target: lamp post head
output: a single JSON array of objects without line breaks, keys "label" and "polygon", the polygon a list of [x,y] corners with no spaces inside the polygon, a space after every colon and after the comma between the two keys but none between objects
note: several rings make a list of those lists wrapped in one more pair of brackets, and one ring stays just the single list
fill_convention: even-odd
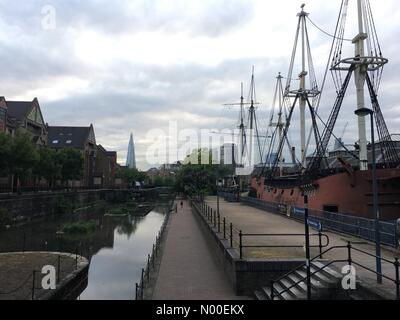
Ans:
[{"label": "lamp post head", "polygon": [[368,108],[361,108],[357,110],[356,109],[355,114],[360,117],[364,117],[368,115],[371,115],[375,112],[374,111]]}]

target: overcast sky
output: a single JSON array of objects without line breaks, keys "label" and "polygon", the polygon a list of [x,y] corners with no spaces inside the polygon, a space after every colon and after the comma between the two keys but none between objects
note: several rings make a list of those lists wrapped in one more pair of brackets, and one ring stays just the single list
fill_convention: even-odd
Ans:
[{"label": "overcast sky", "polygon": [[[0,0],[0,59],[1,65],[0,94],[10,100],[31,100],[38,97],[46,121],[51,125],[70,125],[85,126],[94,123],[97,142],[108,149],[117,151],[122,164],[125,160],[130,131],[134,134],[138,164],[142,170],[152,166],[145,159],[146,148],[150,142],[146,137],[148,131],[155,128],[167,130],[170,120],[177,120],[179,128],[233,128],[237,121],[237,109],[222,107],[224,103],[237,101],[240,96],[240,82],[244,81],[247,92],[252,65],[256,70],[257,98],[262,104],[260,108],[260,127],[265,128],[267,111],[272,102],[275,78],[278,72],[287,73],[301,1],[291,0],[272,1],[258,0],[119,0],[115,1],[103,0],[49,0],[11,1]],[[380,93],[381,105],[391,132],[400,132],[400,85],[398,78],[400,71],[400,44],[398,40],[400,28],[400,6],[397,0],[370,0],[384,55],[390,59],[390,67],[386,68]],[[333,34],[341,1],[309,0],[306,7],[311,19],[323,29]],[[309,30],[317,77],[321,81],[332,40],[310,25]],[[336,128],[339,135],[348,120],[350,122],[344,137],[347,143],[354,143],[356,134],[355,105],[354,100],[345,100],[344,110]],[[49,8],[55,8],[55,28],[43,28],[43,19],[48,18]],[[321,115],[326,117],[333,103],[333,97],[326,96],[321,107]],[[329,79],[326,92],[334,87]],[[351,11],[356,4],[356,0],[350,0]],[[345,35],[352,38],[355,34]]]}]

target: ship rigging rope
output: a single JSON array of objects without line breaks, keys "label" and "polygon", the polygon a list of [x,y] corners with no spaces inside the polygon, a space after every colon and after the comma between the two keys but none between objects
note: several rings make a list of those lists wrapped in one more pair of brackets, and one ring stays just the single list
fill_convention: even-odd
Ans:
[{"label": "ship rigging rope", "polygon": [[323,33],[328,36],[334,39],[336,39],[344,41],[352,42],[352,39],[345,38],[341,37],[338,37],[324,30],[315,23],[307,16],[307,18],[311,24]]},{"label": "ship rigging rope", "polygon": [[[318,113],[323,93],[325,88],[327,77],[332,59],[336,59],[335,58],[337,47],[339,41],[334,41],[340,39],[336,36],[332,42],[329,56],[327,62],[322,82],[320,89],[320,93],[317,98],[315,102],[315,112]],[[348,0],[342,0],[335,29],[335,35],[339,33],[340,34],[344,34],[344,30],[345,18],[347,14]],[[306,145],[305,152],[306,154],[311,140],[312,132],[312,128],[310,129]],[[335,80],[333,73],[332,75],[333,79]],[[314,24],[311,20],[309,21]],[[336,82],[335,85],[336,87]]]}]

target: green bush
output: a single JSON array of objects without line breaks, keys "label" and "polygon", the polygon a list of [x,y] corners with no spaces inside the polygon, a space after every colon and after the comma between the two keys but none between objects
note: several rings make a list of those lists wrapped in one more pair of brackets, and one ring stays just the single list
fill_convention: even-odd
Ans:
[{"label": "green bush", "polygon": [[116,208],[113,208],[106,211],[106,214],[109,215],[125,215],[129,214],[129,209],[128,209],[125,207],[120,207]]},{"label": "green bush", "polygon": [[128,208],[133,208],[133,209],[137,207],[137,203],[134,201],[129,201],[125,203],[127,209]]},{"label": "green bush", "polygon": [[58,197],[57,197],[55,209],[55,213],[60,214],[72,213],[74,209],[74,206],[72,202],[66,200],[64,196],[60,196]]},{"label": "green bush", "polygon": [[63,226],[62,230],[64,233],[71,234],[86,234],[94,232],[96,229],[96,222],[94,221],[89,221],[85,222],[82,222],[68,223]]}]

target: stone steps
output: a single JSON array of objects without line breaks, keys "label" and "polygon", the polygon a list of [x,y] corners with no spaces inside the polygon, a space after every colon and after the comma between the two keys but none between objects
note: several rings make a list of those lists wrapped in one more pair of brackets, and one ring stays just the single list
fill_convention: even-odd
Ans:
[{"label": "stone steps", "polygon": [[[274,283],[274,300],[303,300],[307,299],[307,287],[306,280],[307,270],[305,265],[301,269],[295,270],[284,278]],[[338,288],[342,279],[342,275],[338,272],[329,266],[327,267],[321,262],[313,262],[311,265],[311,289],[313,297],[319,297],[320,292],[327,291],[332,288]],[[254,293],[256,300],[271,300],[271,286],[264,286]]]}]

